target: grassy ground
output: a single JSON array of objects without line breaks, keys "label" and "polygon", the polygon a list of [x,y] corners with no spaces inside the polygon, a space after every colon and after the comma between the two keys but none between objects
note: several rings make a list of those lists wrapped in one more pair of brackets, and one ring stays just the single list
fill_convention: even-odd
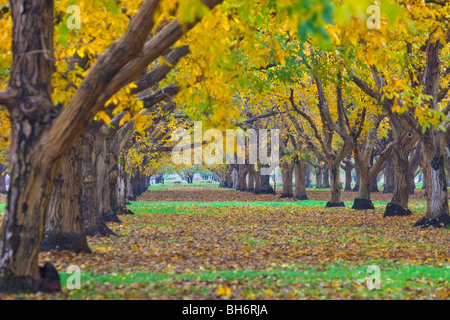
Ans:
[{"label": "grassy ground", "polygon": [[[450,229],[416,229],[411,226],[423,215],[425,206],[424,199],[420,194],[412,197],[413,216],[382,219],[382,213],[390,195],[374,194],[376,211],[354,211],[348,208],[324,208],[329,191],[310,191],[308,201],[294,201],[273,195],[259,195],[219,188],[210,184],[192,188],[181,185],[169,186],[165,189],[147,191],[140,199],[129,206],[135,215],[121,217],[123,223],[109,225],[119,236],[89,239],[92,254],[74,254],[70,252],[57,252],[41,253],[40,260],[53,262],[60,273],[63,292],[51,295],[45,294],[0,295],[0,298],[53,299],[315,299],[449,299],[450,271],[449,256]],[[75,264],[81,268],[81,289],[68,290],[67,283],[72,281],[66,268]],[[374,273],[369,266],[376,266],[381,278],[380,289],[369,290],[366,283]],[[356,193],[344,193],[345,204],[349,206]]]}]

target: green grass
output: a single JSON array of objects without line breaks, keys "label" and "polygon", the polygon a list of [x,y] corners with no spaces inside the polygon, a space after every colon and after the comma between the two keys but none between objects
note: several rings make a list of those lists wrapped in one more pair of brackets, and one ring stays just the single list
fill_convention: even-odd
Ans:
[{"label": "green grass", "polygon": [[166,180],[164,184],[153,184],[147,188],[149,189],[147,190],[169,190],[178,187],[203,187],[218,188],[219,184],[219,182],[215,182],[207,183],[199,181],[196,181],[190,184],[185,181],[181,181],[181,183],[174,183],[175,180]]},{"label": "green grass", "polygon": [[[207,207],[216,208],[232,206],[243,206],[274,207],[318,207],[325,208],[327,201],[309,200],[305,200],[303,201],[286,202],[266,201],[238,202],[232,201],[204,202],[199,202],[191,201],[187,202],[171,201],[157,201],[151,202],[135,201],[127,207],[137,214],[167,213],[168,214],[185,214],[196,213],[192,211],[199,207]],[[375,208],[383,208],[388,202],[386,201],[374,201]],[[344,203],[347,207],[351,207],[353,205],[353,201],[344,201]]]},{"label": "green grass", "polygon": [[[431,295],[434,289],[432,284],[441,286],[450,280],[450,266],[437,264],[415,265],[399,262],[375,260],[367,261],[363,264],[355,264],[343,261],[338,261],[328,264],[319,266],[303,265],[273,265],[264,270],[230,270],[158,273],[141,272],[118,274],[113,272],[109,274],[94,274],[87,272],[81,272],[81,288],[70,293],[72,298],[93,297],[101,295],[109,299],[122,299],[124,293],[119,290],[112,290],[104,291],[103,286],[110,288],[124,288],[128,290],[127,294],[133,295],[132,287],[141,290],[146,290],[148,294],[156,298],[161,295],[170,295],[180,298],[189,292],[206,297],[216,294],[218,285],[226,285],[231,287],[232,291],[237,290],[247,296],[252,293],[260,297],[292,294],[299,298],[326,298],[337,291],[344,293],[348,292],[350,297],[381,298],[401,299],[415,291],[428,291]],[[371,273],[367,273],[369,265],[375,265],[380,268],[381,286],[379,290],[369,290],[366,286],[366,282]],[[60,273],[62,286],[65,287],[70,274]],[[181,287],[178,283],[185,283]],[[242,285],[239,289],[237,284]]]}]

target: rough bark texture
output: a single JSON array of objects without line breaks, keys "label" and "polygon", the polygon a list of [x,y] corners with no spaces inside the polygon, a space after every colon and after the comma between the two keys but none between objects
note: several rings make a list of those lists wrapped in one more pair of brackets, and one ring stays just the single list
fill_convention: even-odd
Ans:
[{"label": "rough bark texture", "polygon": [[358,167],[356,165],[355,168],[355,176],[356,178],[355,185],[352,190],[353,191],[359,191],[360,183],[360,172]]},{"label": "rough bark texture", "polygon": [[423,156],[425,165],[424,169],[426,172],[425,176],[427,188],[427,208],[425,216],[414,225],[426,227],[431,225],[438,227],[450,225],[450,220],[448,202],[447,186],[446,179],[444,161],[444,155],[442,149],[441,149],[443,137],[438,135],[438,133],[432,130],[428,130],[422,139]]},{"label": "rough bark texture", "polygon": [[[450,219],[448,203],[447,183],[445,171],[444,160],[446,140],[445,133],[432,127],[423,134],[422,139],[423,160],[427,190],[427,208],[425,216],[414,225],[425,227],[432,225],[438,227],[450,225]],[[428,40],[427,47],[427,61],[423,79],[425,86],[424,93],[433,97],[427,103],[431,109],[438,110],[437,99],[439,88],[440,71],[439,52],[440,44],[438,41],[434,43]]]},{"label": "rough bark texture", "polygon": [[249,164],[251,165],[248,165],[248,176],[247,191],[252,192],[255,190],[255,185],[257,176],[253,165]]},{"label": "rough bark texture", "polygon": [[[259,175],[260,187],[259,189],[255,189],[255,193],[258,194],[275,194],[275,192],[273,188],[270,184],[270,175],[265,175],[257,174]],[[260,173],[260,172],[261,171],[257,172]]]},{"label": "rough bark texture", "polygon": [[82,183],[81,160],[80,154],[81,148],[81,138],[73,144],[62,158],[59,169],[56,175],[55,179],[48,211],[44,237],[41,250],[46,251],[53,249],[62,250],[68,250],[76,252],[90,252],[86,236],[82,214],[82,207],[81,203],[82,191]]},{"label": "rough bark texture", "polygon": [[98,169],[97,156],[101,151],[101,141],[105,138],[103,133],[98,130],[99,123],[93,123],[87,132],[82,135],[82,160],[83,186],[82,200],[83,212],[83,217],[85,225],[86,234],[90,236],[101,236],[114,235],[114,233],[106,224],[102,217],[100,209],[100,201],[98,183]]},{"label": "rough bark texture", "polygon": [[399,215],[401,216],[410,215],[413,213],[408,209],[409,189],[409,151],[405,144],[398,143],[394,147],[392,153],[392,158],[393,164],[395,171],[393,195],[390,203],[386,207],[383,217]]},{"label": "rough bark texture", "polygon": [[330,176],[329,169],[330,168],[326,167],[323,172],[322,180],[322,184],[323,188],[330,188]]},{"label": "rough bark texture", "polygon": [[248,169],[247,165],[244,164],[240,165],[242,164],[238,165],[238,186],[237,190],[244,191],[248,190],[247,189],[247,175],[249,170]]},{"label": "rough bark texture", "polygon": [[311,173],[311,168],[310,166],[306,166],[306,173],[305,184],[306,188],[312,188]]},{"label": "rough bark texture", "polygon": [[316,172],[315,177],[316,175],[316,184],[315,188],[320,189],[318,188],[323,188],[322,176],[322,172],[319,168]]},{"label": "rough bark texture", "polygon": [[352,174],[353,166],[348,163],[351,161],[347,161],[349,162],[346,162],[344,167],[345,175],[345,184],[344,191],[350,191],[352,190],[351,186],[352,180]]},{"label": "rough bark texture", "polygon": [[365,173],[360,173],[360,184],[357,198],[354,199],[354,203],[352,207],[352,209],[363,210],[370,209],[374,209],[374,206],[370,198],[371,185],[372,179],[368,173],[369,172],[363,172]]},{"label": "rough bark texture", "polygon": [[295,186],[294,194],[294,198],[297,200],[306,200],[308,199],[306,191],[306,173],[307,169],[306,165],[304,161],[299,161],[297,160],[294,164]]},{"label": "rough bark texture", "polygon": [[5,194],[7,193],[6,184],[5,186],[6,170],[6,166],[2,164],[0,164],[0,194]]},{"label": "rough bark texture", "polygon": [[[53,180],[58,159],[45,151],[44,144],[36,139],[42,135],[46,125],[50,120],[50,111],[53,106],[51,98],[51,78],[53,66],[49,59],[53,53],[53,1],[20,0],[9,2],[13,23],[13,58],[10,86],[20,94],[8,107],[10,111],[11,131],[9,157],[10,181],[7,204],[0,237],[0,291],[36,291],[42,288],[44,278],[39,271],[38,260],[44,229],[46,211],[48,207]],[[41,53],[29,55],[24,53],[34,50]],[[45,56],[43,50],[47,50]]]},{"label": "rough bark texture", "polygon": [[342,187],[340,181],[340,164],[338,161],[332,160],[333,161],[329,161],[328,167],[329,167],[330,174],[329,175],[331,179],[331,200],[327,203],[327,207],[340,206],[345,206],[342,200]]},{"label": "rough bark texture", "polygon": [[389,157],[386,161],[384,176],[385,183],[384,184],[383,193],[393,193],[394,189],[394,165],[393,161],[391,157]]},{"label": "rough bark texture", "polygon": [[280,168],[282,173],[282,184],[283,182],[281,198],[288,198],[293,197],[293,174],[294,164],[293,162],[287,163],[289,162],[285,162],[283,163],[282,163]]}]

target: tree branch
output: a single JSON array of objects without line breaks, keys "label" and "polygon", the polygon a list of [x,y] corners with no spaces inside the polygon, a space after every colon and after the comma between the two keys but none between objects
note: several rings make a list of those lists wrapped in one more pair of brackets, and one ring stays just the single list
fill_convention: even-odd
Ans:
[{"label": "tree branch", "polygon": [[153,86],[165,78],[166,75],[172,70],[175,65],[177,65],[181,58],[189,54],[189,46],[185,45],[186,46],[181,46],[171,51],[168,55],[164,57],[164,63],[141,77],[134,82],[137,86],[137,87],[130,90],[133,95]]}]

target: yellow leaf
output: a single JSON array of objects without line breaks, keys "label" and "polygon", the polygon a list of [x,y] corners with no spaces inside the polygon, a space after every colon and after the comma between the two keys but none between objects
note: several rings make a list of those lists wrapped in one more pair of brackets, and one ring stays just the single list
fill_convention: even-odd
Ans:
[{"label": "yellow leaf", "polygon": [[119,123],[119,126],[122,126],[129,121],[130,121],[131,117],[129,113],[127,112],[122,118]]},{"label": "yellow leaf", "polygon": [[109,116],[103,111],[99,111],[96,115],[97,119],[99,120],[103,120],[106,125],[110,125],[109,124],[111,120]]}]

